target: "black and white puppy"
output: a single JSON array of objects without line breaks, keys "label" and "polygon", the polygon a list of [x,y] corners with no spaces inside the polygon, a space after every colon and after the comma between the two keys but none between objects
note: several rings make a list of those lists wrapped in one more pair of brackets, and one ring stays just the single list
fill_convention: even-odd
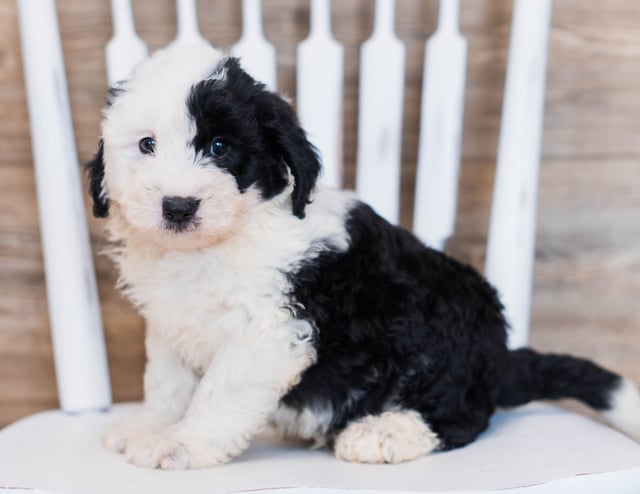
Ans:
[{"label": "black and white puppy", "polygon": [[587,361],[565,356],[541,355],[527,349],[509,352],[505,344],[507,327],[495,290],[474,270],[426,247],[410,234],[384,221],[350,192],[332,190],[316,184],[321,165],[288,103],[243,72],[236,60],[209,48],[169,49],[158,52],[136,70],[132,78],[113,90],[105,112],[100,149],[88,168],[95,216],[110,218],[106,227],[115,245],[111,253],[121,272],[120,288],[146,318],[148,362],[144,378],[145,410],[140,416],[112,427],[104,436],[105,445],[138,466],[174,469],[209,467],[229,461],[247,448],[252,437],[271,421],[283,434],[334,446],[336,457],[353,462],[396,463],[470,443],[485,429],[496,406],[512,406],[543,398],[576,398],[603,412],[615,426],[640,438],[640,398],[636,385]]}]

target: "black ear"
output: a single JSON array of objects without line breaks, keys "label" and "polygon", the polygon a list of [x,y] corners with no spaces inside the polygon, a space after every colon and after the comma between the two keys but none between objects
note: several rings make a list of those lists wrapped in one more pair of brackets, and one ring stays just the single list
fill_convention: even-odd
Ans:
[{"label": "black ear", "polygon": [[88,173],[88,178],[89,192],[93,200],[93,213],[95,217],[103,218],[108,216],[109,206],[109,202],[104,185],[105,166],[104,163],[104,150],[103,141],[100,139],[98,151],[93,159],[85,165]]},{"label": "black ear", "polygon": [[266,139],[273,152],[280,156],[289,169],[294,178],[295,182],[292,194],[292,210],[294,215],[304,219],[306,206],[309,202],[309,196],[316,183],[321,167],[320,160],[316,149],[308,140],[304,131],[300,126],[296,116],[290,105],[274,93],[263,91],[257,113],[259,121]]},{"label": "black ear", "polygon": [[[264,199],[272,197],[286,188],[289,172],[295,181],[291,199],[293,215],[304,219],[305,209],[321,168],[317,152],[308,140],[305,133],[301,128],[292,107],[275,93],[266,89],[265,85],[257,81],[241,68],[237,58],[230,57],[218,62],[211,72],[209,78],[197,84],[192,88],[188,101],[189,111],[195,120],[198,131],[194,141],[195,148],[205,152],[212,138],[226,133],[235,134],[238,140],[241,136],[243,152],[250,154],[242,165],[231,171],[235,176],[242,193],[249,185],[256,184]],[[261,169],[255,170],[256,161],[261,163]]]}]

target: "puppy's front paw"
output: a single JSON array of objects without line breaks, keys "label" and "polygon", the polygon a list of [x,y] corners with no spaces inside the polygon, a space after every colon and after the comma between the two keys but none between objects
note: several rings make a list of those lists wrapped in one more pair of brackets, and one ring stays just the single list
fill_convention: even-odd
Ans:
[{"label": "puppy's front paw", "polygon": [[160,433],[137,436],[128,442],[124,451],[125,458],[131,463],[140,467],[153,468],[159,468],[165,470],[178,470],[196,468],[208,468],[225,463],[241,452],[243,448],[235,447],[223,447],[222,443],[192,434],[183,427],[177,425],[168,428]]},{"label": "puppy's front paw", "polygon": [[135,440],[139,442],[149,435],[156,436],[167,424],[167,422],[156,419],[145,413],[141,414],[119,420],[108,427],[103,436],[103,447],[112,452],[119,453],[123,453],[130,441]]}]

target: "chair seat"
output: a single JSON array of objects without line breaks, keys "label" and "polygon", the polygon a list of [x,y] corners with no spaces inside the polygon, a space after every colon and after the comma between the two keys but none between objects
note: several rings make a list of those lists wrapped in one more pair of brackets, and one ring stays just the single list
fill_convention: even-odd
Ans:
[{"label": "chair seat", "polygon": [[137,404],[115,405],[110,412],[72,416],[59,411],[44,412],[23,419],[0,431],[0,493],[24,493],[25,487],[36,492],[75,494],[125,493],[226,493],[248,491],[262,491],[294,493],[383,492],[467,492],[476,493],[513,489],[532,494],[559,492],[595,492],[640,493],[640,445],[608,427],[563,409],[544,404],[535,404],[495,414],[488,430],[473,444],[455,451],[436,453],[415,461],[397,465],[358,465],[337,461],[329,450],[310,450],[284,443],[267,433],[256,439],[250,449],[230,464],[213,469],[171,472],[141,469],[125,463],[123,457],[103,450],[100,445],[102,432],[106,424],[141,405]]}]

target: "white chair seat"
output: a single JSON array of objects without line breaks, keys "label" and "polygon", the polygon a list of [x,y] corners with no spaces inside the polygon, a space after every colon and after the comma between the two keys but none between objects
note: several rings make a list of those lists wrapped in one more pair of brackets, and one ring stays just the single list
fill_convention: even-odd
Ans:
[{"label": "white chair seat", "polygon": [[337,461],[328,450],[308,450],[281,442],[267,434],[255,440],[251,448],[231,464],[207,470],[169,472],[143,469],[127,464],[122,457],[103,450],[100,445],[103,428],[124,412],[141,405],[116,405],[110,413],[70,416],[58,411],[45,412],[25,418],[0,431],[0,493],[18,493],[30,488],[37,492],[74,494],[179,493],[224,493],[248,491],[261,491],[294,493],[365,492],[470,492],[475,493],[514,489],[530,494],[551,493],[640,493],[640,445],[617,432],[592,420],[550,405],[536,404],[495,414],[489,429],[473,445],[454,451],[434,454],[416,461],[398,465],[358,465]]}]

